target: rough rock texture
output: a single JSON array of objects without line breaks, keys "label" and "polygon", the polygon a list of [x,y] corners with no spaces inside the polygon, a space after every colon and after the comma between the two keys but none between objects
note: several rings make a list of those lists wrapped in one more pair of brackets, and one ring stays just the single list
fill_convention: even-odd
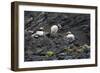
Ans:
[{"label": "rough rock texture", "polygon": [[[24,14],[24,32],[24,44],[25,50],[24,57],[24,61],[34,61],[51,60],[62,60],[75,59],[79,59],[90,58],[90,15],[88,14],[82,14],[66,13],[62,13],[46,12],[39,12],[25,11]],[[61,24],[62,27],[55,36],[51,36],[51,34],[36,38],[31,36],[33,35],[32,34],[36,32],[40,27],[44,27],[44,31],[48,33],[50,33],[50,27],[53,25],[58,25],[56,24]],[[69,44],[68,43],[65,37],[68,31],[70,31],[75,35],[76,39],[73,43]],[[48,54],[49,50],[50,51],[52,55]],[[33,31],[33,33],[32,33],[28,31]]]}]

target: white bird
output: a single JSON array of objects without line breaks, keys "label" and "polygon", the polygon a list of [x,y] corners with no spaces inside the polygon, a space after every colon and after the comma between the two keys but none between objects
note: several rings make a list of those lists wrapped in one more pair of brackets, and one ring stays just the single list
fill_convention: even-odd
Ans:
[{"label": "white bird", "polygon": [[56,34],[56,33],[59,31],[57,30],[62,28],[60,24],[56,25],[52,25],[51,28],[51,34]]},{"label": "white bird", "polygon": [[75,35],[73,34],[69,31],[68,33],[67,31],[67,36],[66,37],[68,42],[70,43],[74,41],[75,39]]},{"label": "white bird", "polygon": [[32,37],[35,37],[44,36],[43,26],[42,28],[41,26],[39,30],[37,30],[33,35],[32,33]]},{"label": "white bird", "polygon": [[53,25],[52,27],[51,25],[51,34],[53,34],[57,33],[58,29],[58,26],[57,25]]}]

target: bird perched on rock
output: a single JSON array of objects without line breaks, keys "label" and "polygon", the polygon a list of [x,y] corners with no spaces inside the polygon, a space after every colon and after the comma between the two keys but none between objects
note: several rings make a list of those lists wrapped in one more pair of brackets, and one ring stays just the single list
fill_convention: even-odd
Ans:
[{"label": "bird perched on rock", "polygon": [[56,25],[52,25],[51,28],[51,34],[55,34],[59,31],[58,30],[62,28],[60,24]]},{"label": "bird perched on rock", "polygon": [[73,42],[75,39],[75,35],[73,34],[69,31],[70,32],[67,32],[66,38],[68,42],[69,43],[73,43]]},{"label": "bird perched on rock", "polygon": [[36,32],[32,34],[32,37],[35,37],[44,36],[44,30],[43,32],[44,28],[42,27],[40,27]]}]

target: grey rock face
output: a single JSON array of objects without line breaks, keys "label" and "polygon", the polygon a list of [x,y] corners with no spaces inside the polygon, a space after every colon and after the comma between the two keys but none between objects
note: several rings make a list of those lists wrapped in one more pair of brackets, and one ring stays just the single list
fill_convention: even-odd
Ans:
[{"label": "grey rock face", "polygon": [[[64,60],[75,59],[79,59],[90,58],[90,46],[89,48],[90,42],[90,15],[88,14],[82,14],[66,13],[61,13],[51,12],[47,12],[25,11],[24,14],[25,15],[24,22],[25,20],[24,29],[24,45],[25,49],[24,58],[25,61],[35,61],[52,60]],[[70,31],[75,35],[75,41],[69,45],[65,37],[66,36],[66,32],[67,32]],[[56,24],[61,24],[62,28],[58,30],[57,34],[53,35],[50,34],[50,27],[53,25],[58,25]],[[31,36],[41,27],[43,27],[45,32],[46,32],[45,36],[33,37]],[[52,51],[54,54],[51,56],[47,56],[46,54],[48,51]],[[33,31],[32,33],[27,31]],[[81,48],[79,49],[74,49],[76,48]],[[29,50],[31,51],[30,53],[28,52]],[[79,47],[82,46],[82,48]],[[30,18],[30,22],[29,20]],[[85,44],[87,45],[84,45]]]}]

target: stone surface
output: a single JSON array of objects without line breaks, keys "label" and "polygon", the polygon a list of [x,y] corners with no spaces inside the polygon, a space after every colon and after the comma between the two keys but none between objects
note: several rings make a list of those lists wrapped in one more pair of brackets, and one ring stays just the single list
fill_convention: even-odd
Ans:
[{"label": "stone surface", "polygon": [[[25,44],[24,45],[25,49],[24,58],[25,61],[34,61],[51,60],[57,60],[64,59],[62,60],[75,59],[80,59],[89,58],[90,56],[90,46],[89,48],[90,42],[90,15],[88,14],[82,14],[66,13],[61,13],[39,12],[25,11],[25,20],[24,18],[25,23],[24,36],[24,40]],[[75,42],[72,42],[74,43],[68,45],[67,43],[68,43],[65,37],[68,31],[70,31],[74,34],[76,38],[75,37]],[[56,35],[51,35],[50,33],[50,29],[52,25],[53,25],[61,24],[62,28],[62,29],[59,30]],[[34,38],[36,37],[32,37],[32,34],[36,32],[40,27],[43,27],[46,34],[45,36]],[[47,58],[46,53],[49,51],[53,51],[54,53],[55,54]],[[31,18],[33,19],[29,21],[29,22],[27,21]],[[27,31],[33,31],[33,33],[29,32]],[[80,52],[79,53],[78,48],[80,48]],[[64,50],[66,47],[66,51]],[[81,49],[80,47],[81,45]],[[32,52],[29,52],[30,51]]]}]

